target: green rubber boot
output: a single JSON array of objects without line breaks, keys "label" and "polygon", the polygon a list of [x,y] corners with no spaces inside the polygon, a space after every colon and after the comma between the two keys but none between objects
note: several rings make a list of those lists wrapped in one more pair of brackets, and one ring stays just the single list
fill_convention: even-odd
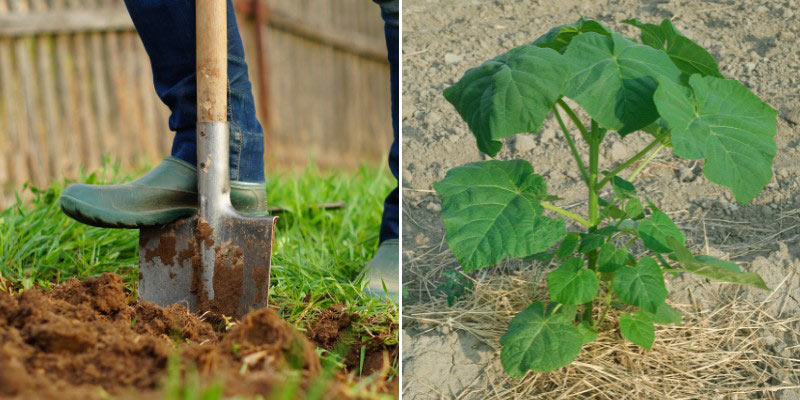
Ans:
[{"label": "green rubber boot", "polygon": [[[166,224],[183,217],[193,216],[197,211],[197,172],[196,167],[182,160],[172,157],[168,157],[155,168],[140,178],[132,182],[118,185],[97,185],[77,184],[69,185],[59,198],[62,211],[77,221],[94,226],[108,228],[135,228]],[[231,200],[234,207],[244,215],[267,215],[265,183],[231,182]]]},{"label": "green rubber boot", "polygon": [[388,297],[395,301],[398,301],[399,287],[399,243],[398,239],[388,239],[381,243],[377,252],[370,262],[366,265],[366,275],[365,280],[368,280],[368,284],[364,291],[371,296],[380,297]]}]

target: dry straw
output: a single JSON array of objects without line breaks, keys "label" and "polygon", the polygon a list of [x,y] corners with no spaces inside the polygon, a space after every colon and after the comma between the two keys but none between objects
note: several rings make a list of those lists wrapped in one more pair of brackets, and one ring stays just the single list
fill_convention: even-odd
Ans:
[{"label": "dry straw", "polygon": [[[770,311],[774,295],[758,304],[739,299],[709,302],[724,305],[704,308],[689,305],[671,304],[684,314],[683,323],[678,326],[657,326],[655,344],[650,352],[624,341],[616,328],[618,313],[610,312],[596,341],[586,344],[577,360],[570,365],[555,372],[540,374],[530,373],[521,380],[512,379],[504,373],[497,357],[486,369],[487,379],[478,379],[461,394],[460,398],[547,399],[583,398],[592,399],[778,399],[781,393],[800,392],[800,318],[774,318]],[[487,275],[475,281],[473,293],[449,308],[442,298],[421,304],[406,305],[404,309],[406,324],[414,324],[423,329],[431,329],[440,326],[467,331],[494,348],[499,356],[500,346],[498,341],[513,316],[533,301],[547,299],[541,268],[526,268],[511,273]]]}]

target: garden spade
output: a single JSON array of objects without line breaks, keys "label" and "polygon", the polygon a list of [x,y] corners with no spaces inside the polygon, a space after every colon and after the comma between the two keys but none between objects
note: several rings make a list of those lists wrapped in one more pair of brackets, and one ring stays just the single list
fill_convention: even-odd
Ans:
[{"label": "garden spade", "polygon": [[197,126],[198,185],[199,207],[197,216],[178,220],[168,225],[140,229],[139,254],[139,298],[160,305],[180,303],[197,312],[207,311],[240,317],[253,309],[267,306],[272,248],[276,217],[244,217],[233,208],[230,198],[229,163],[229,128],[227,120],[227,33],[225,0],[206,0],[196,2],[198,121]]}]

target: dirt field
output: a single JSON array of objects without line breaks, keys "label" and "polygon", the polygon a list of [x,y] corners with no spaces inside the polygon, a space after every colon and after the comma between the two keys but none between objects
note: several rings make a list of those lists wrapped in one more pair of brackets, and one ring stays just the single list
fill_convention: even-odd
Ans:
[{"label": "dirt field", "polygon": [[[447,169],[482,158],[467,127],[440,92],[461,77],[465,70],[516,46],[530,42],[554,26],[575,21],[580,16],[595,18],[632,39],[639,31],[620,23],[629,16],[656,23],[669,17],[681,31],[705,47],[715,56],[724,75],[740,80],[779,112],[774,178],[764,192],[747,206],[735,204],[729,191],[710,183],[702,175],[702,164],[685,161],[663,151],[638,180],[639,189],[678,222],[693,250],[736,261],[746,270],[758,272],[774,290],[773,294],[685,277],[670,281],[670,302],[697,314],[698,322],[710,311],[738,304],[754,305],[773,321],[784,320],[787,324],[756,330],[750,340],[768,343],[756,350],[755,357],[781,357],[792,368],[800,368],[800,324],[795,320],[800,314],[800,160],[800,2],[796,0],[754,1],[621,0],[617,1],[449,0],[405,0],[403,6],[403,140],[404,284],[411,298],[404,303],[404,394],[408,399],[465,398],[512,397],[511,383],[498,372],[499,347],[494,327],[479,328],[474,324],[481,316],[458,307],[450,308],[435,289],[442,281],[442,273],[457,266],[444,243],[439,201],[431,185],[444,177]],[[585,214],[585,189],[552,116],[539,136],[519,135],[506,141],[498,159],[527,158],[548,181],[550,192],[563,198],[557,205]],[[509,262],[500,267],[475,273],[476,292],[501,297],[512,294],[508,285],[496,283],[503,276],[534,288],[548,269],[531,263]],[[605,140],[601,154],[601,169],[615,166],[646,145],[648,138],[642,133],[631,134],[623,144],[614,132]],[[714,398],[800,398],[800,381],[790,373],[775,381],[751,382],[755,385],[783,385],[784,389],[760,392],[756,389]],[[497,319],[503,319],[517,311],[512,303]],[[631,380],[648,378],[633,373]]]},{"label": "dirt field", "polygon": [[[147,303],[135,303],[124,290],[119,275],[106,274],[99,278],[85,281],[72,280],[49,291],[31,290],[13,296],[0,291],[0,377],[0,398],[39,398],[80,399],[107,398],[109,394],[125,398],[160,398],[184,378],[194,370],[200,387],[191,388],[197,391],[210,382],[217,382],[223,386],[225,395],[265,396],[283,388],[291,377],[298,379],[302,390],[311,390],[315,383],[326,382],[320,389],[327,399],[352,397],[349,387],[360,369],[361,345],[365,350],[362,375],[366,376],[375,373],[378,378],[366,383],[373,392],[394,392],[397,384],[385,380],[389,367],[384,360],[392,360],[397,350],[366,341],[344,349],[344,369],[327,380],[314,345],[331,350],[340,343],[340,335],[358,316],[344,313],[342,307],[332,307],[319,318],[309,322],[304,335],[282,320],[274,310],[267,308],[250,314],[235,324],[212,314],[196,315],[177,305],[164,308]],[[170,359],[179,355],[180,363],[173,372],[169,370]],[[175,381],[169,382],[169,373],[177,374]]]}]

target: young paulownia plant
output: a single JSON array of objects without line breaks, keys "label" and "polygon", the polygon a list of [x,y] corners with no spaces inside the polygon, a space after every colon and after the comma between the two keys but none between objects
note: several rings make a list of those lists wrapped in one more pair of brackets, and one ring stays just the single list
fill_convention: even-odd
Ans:
[{"label": "young paulownia plant", "polygon": [[[770,182],[775,151],[776,111],[736,80],[723,78],[712,55],[677,30],[668,19],[656,26],[631,19],[622,21],[641,29],[640,43],[616,34],[597,21],[581,18],[575,23],[554,28],[530,44],[517,47],[466,72],[462,78],[443,93],[467,123],[482,152],[494,157],[502,147],[501,139],[520,133],[537,133],[550,112],[554,114],[588,191],[588,215],[581,216],[551,204],[557,198],[549,194],[544,178],[534,172],[534,166],[523,160],[474,162],[449,170],[444,179],[433,186],[442,199],[442,216],[450,249],[466,272],[493,265],[505,259],[534,257],[555,261],[561,265],[546,276],[550,302],[532,304],[512,319],[507,332],[500,340],[502,366],[513,377],[523,377],[529,369],[535,372],[553,371],[574,361],[585,343],[594,340],[610,308],[620,309],[619,330],[625,339],[648,350],[654,344],[654,324],[680,323],[681,314],[664,302],[668,295],[663,275],[689,273],[713,280],[747,285],[769,290],[759,275],[742,271],[736,264],[705,255],[693,255],[686,247],[684,235],[669,216],[637,192],[633,183],[646,165],[665,147],[683,159],[703,159],[706,179],[729,188],[739,203],[749,203]],[[599,170],[599,148],[609,131],[616,131],[621,139],[640,129],[653,137],[651,142],[630,158],[608,172]],[[586,126],[564,98],[582,107],[592,119]],[[588,161],[579,154],[576,139],[588,143]],[[637,239],[647,251],[635,258],[630,249]],[[582,229],[567,233],[565,218]],[[566,119],[578,128],[576,134],[567,130]]]}]

